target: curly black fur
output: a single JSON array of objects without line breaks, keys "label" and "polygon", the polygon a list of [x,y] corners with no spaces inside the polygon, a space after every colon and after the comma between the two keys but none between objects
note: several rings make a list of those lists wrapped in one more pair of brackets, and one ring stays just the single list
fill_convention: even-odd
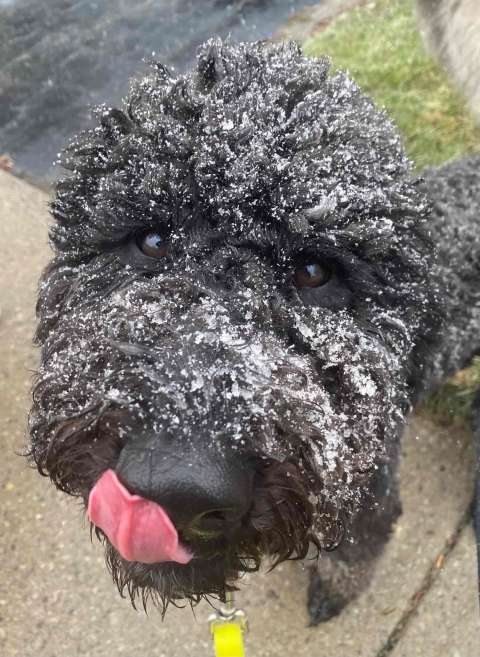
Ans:
[{"label": "curly black fur", "polygon": [[[186,565],[127,563],[106,540],[107,562],[122,593],[163,604],[210,595],[222,597],[242,572],[256,570],[265,554],[275,561],[305,557],[310,542],[327,549],[374,508],[384,509],[389,518],[361,524],[372,528],[366,544],[387,533],[399,507],[393,501],[398,440],[408,411],[427,389],[467,360],[478,346],[478,297],[449,269],[451,254],[439,262],[434,247],[442,224],[451,249],[451,199],[433,222],[427,187],[440,191],[462,186],[463,172],[431,173],[429,185],[413,178],[397,132],[390,122],[343,72],[330,75],[326,59],[305,59],[296,45],[232,44],[213,39],[200,47],[196,69],[177,77],[157,61],[148,76],[134,82],[123,109],[99,108],[98,126],[72,142],[61,159],[69,174],[57,183],[51,239],[55,254],[40,283],[37,341],[42,347],[42,362],[34,388],[30,423],[32,456],[42,474],[49,475],[60,489],[84,499],[106,468],[115,468],[121,449],[142,434],[169,436],[182,455],[209,447],[221,458],[226,445],[251,461],[256,472],[254,501],[244,524],[220,544],[196,546],[198,558]],[[296,286],[294,272],[310,262],[320,263],[329,273],[328,281],[318,288]],[[137,244],[152,229],[168,240],[168,256],[159,260],[144,255]],[[470,302],[471,313],[444,324],[455,301],[455,280],[464,292],[461,309]],[[464,278],[479,283],[478,269],[470,262]],[[478,235],[471,241],[472,257],[479,254]],[[480,195],[471,190],[477,209]]]}]

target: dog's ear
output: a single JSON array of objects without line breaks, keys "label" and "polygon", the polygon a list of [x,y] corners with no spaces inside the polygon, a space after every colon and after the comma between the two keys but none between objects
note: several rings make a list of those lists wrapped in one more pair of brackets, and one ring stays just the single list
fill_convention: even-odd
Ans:
[{"label": "dog's ear", "polygon": [[198,54],[198,73],[204,84],[207,91],[211,90],[213,86],[219,82],[225,77],[226,73],[224,58],[222,52],[222,43],[220,39],[210,39],[201,49]]},{"label": "dog's ear", "polygon": [[132,124],[129,118],[121,110],[114,108],[109,108],[101,114],[100,122],[104,132],[104,139],[107,144],[116,144],[122,137],[131,132],[132,128]]}]

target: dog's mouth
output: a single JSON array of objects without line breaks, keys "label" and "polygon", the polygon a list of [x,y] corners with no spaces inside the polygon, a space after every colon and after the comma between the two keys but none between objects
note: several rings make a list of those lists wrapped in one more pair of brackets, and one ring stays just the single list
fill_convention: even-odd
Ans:
[{"label": "dog's mouth", "polygon": [[92,489],[89,496],[88,515],[91,522],[102,530],[124,559],[148,564],[151,563],[174,562],[186,565],[194,555],[179,540],[178,532],[165,510],[155,502],[137,495],[133,495],[123,486],[114,470],[108,469],[103,474]]},{"label": "dog's mouth", "polygon": [[108,469],[103,473],[90,492],[88,501],[87,514],[92,524],[101,530],[125,561],[147,564],[159,564],[168,562],[186,565],[193,559],[209,559],[223,555],[232,541],[236,543],[241,535],[244,528],[240,518],[236,527],[230,528],[229,533],[225,531],[222,513],[218,513],[218,519],[213,512],[196,516],[187,525],[175,526],[166,509],[153,500],[131,493],[123,484],[114,470]]},{"label": "dog's mouth", "polygon": [[134,604],[139,599],[145,604],[150,599],[165,610],[168,603],[183,600],[195,603],[206,597],[224,598],[226,591],[235,589],[235,583],[243,573],[257,571],[266,556],[273,566],[288,559],[304,559],[312,542],[316,540],[311,531],[315,511],[296,467],[289,463],[270,463],[262,474],[262,483],[255,490],[254,503],[246,516],[228,533],[220,530],[220,519],[216,520],[210,513],[210,518],[196,518],[186,527],[174,527],[164,509],[158,504],[129,493],[111,470],[105,472],[90,493],[88,515],[98,534],[105,542],[107,563],[122,595],[128,595]]}]

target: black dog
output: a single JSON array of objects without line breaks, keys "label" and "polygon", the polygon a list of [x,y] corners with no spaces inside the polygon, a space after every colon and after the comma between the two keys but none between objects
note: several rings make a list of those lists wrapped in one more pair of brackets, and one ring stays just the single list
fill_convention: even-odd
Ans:
[{"label": "black dog", "polygon": [[305,59],[296,45],[231,44],[212,39],[200,48],[196,70],[177,77],[155,62],[150,75],[134,84],[123,109],[100,108],[98,126],[70,144],[62,163],[71,173],[57,184],[51,240],[56,254],[40,281],[38,342],[42,347],[42,362],[34,388],[30,423],[33,459],[60,489],[83,499],[105,545],[108,565],[121,592],[163,605],[185,598],[193,602],[210,595],[223,598],[242,572],[256,570],[265,555],[274,562],[305,557],[310,544],[326,550],[337,547],[312,575],[308,604],[313,623],[333,616],[362,588],[399,512],[397,467],[400,438],[407,413],[422,396],[467,362],[480,347],[479,259],[480,159],[471,159],[425,173],[426,181],[413,179],[397,133],[388,120],[345,74],[328,75],[328,61]]}]

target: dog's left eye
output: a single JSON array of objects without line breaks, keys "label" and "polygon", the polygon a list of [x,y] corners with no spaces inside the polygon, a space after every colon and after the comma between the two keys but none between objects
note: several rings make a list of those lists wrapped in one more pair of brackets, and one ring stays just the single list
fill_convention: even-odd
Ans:
[{"label": "dog's left eye", "polygon": [[140,236],[137,240],[138,248],[146,255],[153,258],[164,258],[168,253],[168,242],[158,231],[151,231]]},{"label": "dog's left eye", "polygon": [[300,288],[309,287],[313,288],[322,286],[327,283],[330,278],[331,274],[330,270],[317,262],[311,262],[304,265],[304,266],[296,269],[294,275],[294,280],[296,287]]}]

